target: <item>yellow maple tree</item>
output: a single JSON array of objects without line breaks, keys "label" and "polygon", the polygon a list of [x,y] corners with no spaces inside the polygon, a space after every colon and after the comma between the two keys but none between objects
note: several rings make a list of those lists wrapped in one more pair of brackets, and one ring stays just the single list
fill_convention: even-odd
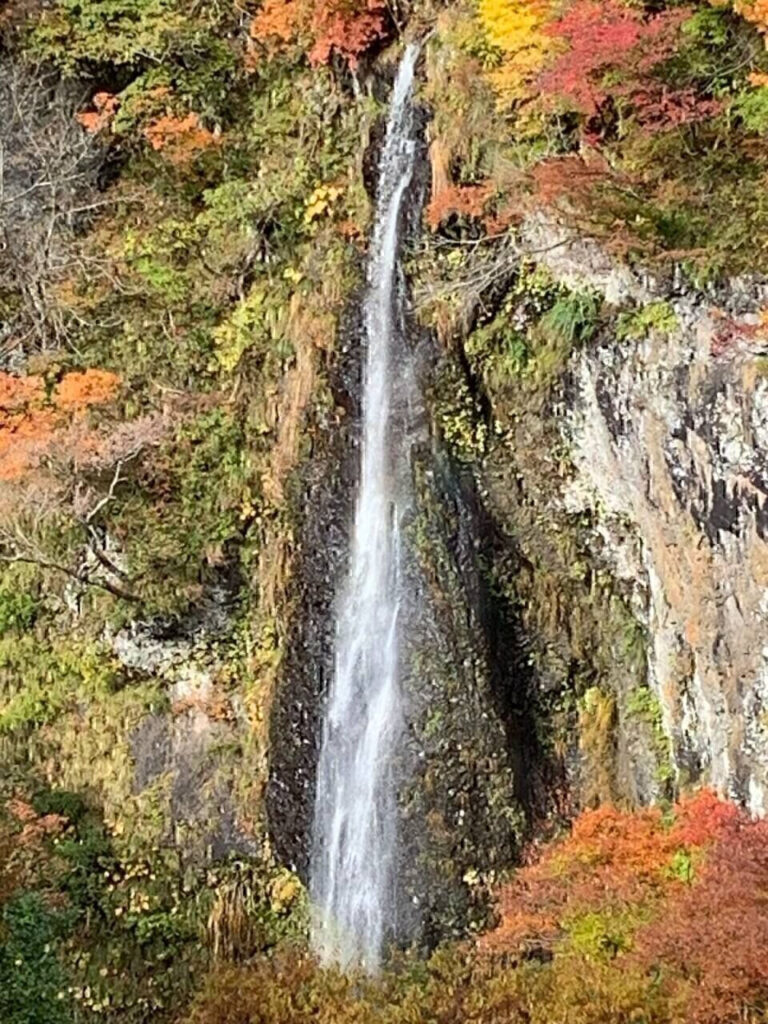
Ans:
[{"label": "yellow maple tree", "polygon": [[544,30],[555,14],[552,0],[478,0],[477,10],[479,21],[490,45],[499,50],[501,60],[498,66],[489,72],[489,76],[500,97],[500,102],[504,105],[529,98],[533,93],[533,81],[548,57],[556,50],[557,42]]}]

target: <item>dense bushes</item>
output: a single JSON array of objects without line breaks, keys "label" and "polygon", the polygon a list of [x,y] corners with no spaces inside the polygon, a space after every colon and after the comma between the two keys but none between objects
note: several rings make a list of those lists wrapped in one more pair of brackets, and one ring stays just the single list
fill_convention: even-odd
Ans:
[{"label": "dense bushes", "polygon": [[[765,14],[760,5],[744,3],[644,4],[574,0],[569,4],[483,2],[474,11],[455,7],[443,17],[439,37],[429,44],[435,52],[431,97],[437,108],[433,154],[440,163],[430,213],[444,208],[458,186],[464,195],[483,196],[483,208],[473,211],[477,224],[489,224],[488,209],[503,210],[507,225],[530,210],[548,209],[583,234],[596,234],[617,251],[646,259],[672,252],[707,272],[751,266],[765,235],[764,175],[768,166],[758,140],[765,132],[768,55],[761,35]],[[478,73],[487,82],[486,112],[495,96],[498,110],[478,120],[475,104],[466,102],[478,91]],[[458,117],[454,89],[463,88],[464,107]],[[454,117],[442,122],[441,109],[451,107]]]},{"label": "dense bushes", "polygon": [[57,945],[67,920],[52,910],[38,894],[29,892],[18,895],[3,907],[0,925],[3,934],[0,949],[0,1014],[5,1024],[66,1024],[70,1020],[67,1003],[66,975],[57,955]]},{"label": "dense bushes", "polygon": [[141,836],[116,837],[98,810],[77,792],[42,787],[28,799],[9,795],[14,786],[4,781],[0,794],[0,1006],[3,1024],[69,1024],[101,1020],[124,1024],[143,1024],[171,1020],[197,985],[198,977],[213,958],[243,958],[270,947],[303,927],[300,888],[291,874],[263,864],[226,863],[213,870],[181,864],[179,853],[143,842]]},{"label": "dense bushes", "polygon": [[762,1020],[768,992],[764,955],[768,925],[763,906],[768,879],[767,825],[752,822],[734,806],[704,790],[665,813],[658,809],[630,814],[606,807],[579,817],[569,835],[548,847],[501,892],[500,925],[480,940],[479,946],[444,949],[422,964],[404,959],[375,981],[319,969],[298,948],[246,967],[213,973],[184,1024],[303,1024],[312,1021],[364,1024],[634,1024],[721,1024]]}]

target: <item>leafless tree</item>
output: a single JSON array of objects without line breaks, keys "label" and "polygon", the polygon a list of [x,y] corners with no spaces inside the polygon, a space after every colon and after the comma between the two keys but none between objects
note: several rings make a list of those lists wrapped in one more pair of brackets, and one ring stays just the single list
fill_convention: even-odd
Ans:
[{"label": "leafless tree", "polygon": [[78,254],[75,242],[92,212],[103,200],[98,191],[97,178],[103,154],[99,144],[82,129],[74,115],[86,97],[82,86],[62,81],[56,74],[41,67],[30,67],[6,57],[0,65],[0,356],[10,349],[50,348],[61,344],[69,329],[68,318],[54,298],[55,285],[71,271]]},{"label": "leafless tree", "polygon": [[[140,602],[141,598],[132,590],[132,582],[122,563],[122,556],[106,528],[105,513],[118,496],[121,488],[130,483],[128,471],[146,452],[160,444],[169,431],[168,417],[158,414],[138,418],[130,423],[118,424],[94,452],[83,450],[77,428],[64,434],[51,445],[43,465],[15,480],[0,482],[0,563],[26,563],[68,578],[80,589],[95,587],[127,601]],[[80,543],[60,545],[56,539],[71,533],[75,526],[82,539]]]}]

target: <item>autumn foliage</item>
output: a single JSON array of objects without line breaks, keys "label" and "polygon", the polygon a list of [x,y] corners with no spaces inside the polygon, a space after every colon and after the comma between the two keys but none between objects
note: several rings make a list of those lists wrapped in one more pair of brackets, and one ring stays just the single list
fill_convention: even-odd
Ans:
[{"label": "autumn foliage", "polygon": [[768,998],[768,913],[768,822],[752,822],[744,811],[706,789],[681,801],[668,816],[656,807],[629,814],[608,806],[586,812],[574,822],[571,833],[517,873],[515,880],[500,893],[498,927],[480,940],[482,953],[526,956],[526,949],[568,950],[569,935],[583,923],[618,917],[633,922],[622,942],[604,947],[606,957],[615,959],[615,972],[630,971],[657,981],[670,1003],[685,1007],[681,1019],[696,1024],[723,1024],[744,1019],[744,1009]]},{"label": "autumn foliage", "polygon": [[97,134],[109,127],[120,105],[119,97],[107,91],[100,91],[95,94],[91,102],[92,109],[83,111],[76,114],[76,121],[90,134]]},{"label": "autumn foliage", "polygon": [[19,798],[13,798],[6,803],[6,810],[9,814],[19,825],[22,830],[18,833],[17,842],[23,846],[30,846],[47,837],[59,834],[65,830],[68,824],[68,820],[65,816],[54,813],[41,815],[26,801]]},{"label": "autumn foliage", "polygon": [[199,116],[195,113],[190,113],[183,117],[165,115],[149,123],[142,133],[155,151],[162,151],[171,163],[182,164],[193,158],[198,153],[216,144],[217,138],[201,124]]},{"label": "autumn foliage", "polygon": [[478,0],[478,17],[488,40],[502,55],[502,61],[490,76],[504,103],[526,99],[535,93],[535,79],[545,62],[557,49],[557,42],[547,28],[553,17],[556,8],[552,0],[511,0],[505,3],[498,0]]},{"label": "autumn foliage", "polygon": [[669,885],[669,871],[677,854],[697,850],[726,834],[735,820],[740,820],[741,813],[734,805],[720,801],[712,792],[706,790],[678,804],[674,821],[668,825],[657,807],[630,814],[608,805],[586,812],[574,822],[571,833],[563,840],[549,847],[541,858],[519,872],[513,883],[501,892],[499,907],[501,918],[499,926],[482,940],[482,946],[489,950],[517,948],[529,940],[553,940],[560,932],[560,922],[572,912],[607,901],[637,901],[660,896]]},{"label": "autumn foliage", "polygon": [[291,949],[243,968],[224,967],[209,977],[185,1024],[308,1024],[312,1021],[354,1024],[640,1024],[733,1024],[763,1020],[768,992],[768,914],[768,823],[751,821],[744,811],[705,790],[686,798],[667,812],[657,808],[630,813],[606,806],[579,816],[568,836],[548,846],[501,892],[501,925],[469,949],[459,946],[443,949],[409,976],[408,970],[385,971],[377,980],[320,969],[309,956]]},{"label": "autumn foliage", "polygon": [[390,21],[386,5],[382,0],[267,0],[249,27],[251,38],[267,47],[277,48],[296,42],[306,46],[310,63],[314,65],[328,64],[336,54],[354,71],[361,57],[377,43],[385,39],[389,32]]},{"label": "autumn foliage", "polygon": [[735,0],[734,5],[734,10],[746,20],[752,22],[762,34],[766,35],[766,45],[768,45],[768,0]]},{"label": "autumn foliage", "polygon": [[586,149],[584,153],[552,157],[537,164],[532,171],[532,177],[536,202],[545,206],[556,205],[578,199],[583,202],[592,190],[610,178],[613,172],[595,149]]},{"label": "autumn foliage", "polygon": [[[564,7],[542,0],[532,3],[479,0],[478,15],[488,41],[502,54],[501,64],[489,75],[503,103],[532,101],[544,109],[567,109],[583,115],[589,127],[587,134],[595,137],[594,120],[607,108],[623,104],[641,126],[654,131],[706,118],[720,111],[721,104],[688,88],[676,89],[656,73],[681,47],[681,28],[694,12],[688,7],[675,7],[648,14],[643,7],[618,0],[575,0]],[[765,0],[735,4],[738,11],[758,24],[766,17]]]},{"label": "autumn foliage", "polygon": [[[67,373],[49,390],[44,378],[38,375],[18,376],[4,372],[0,373],[0,480],[15,480],[36,467],[67,430],[82,424],[89,408],[106,403],[115,396],[119,382],[117,376],[105,370],[89,369],[84,371]],[[92,447],[95,442],[94,434],[86,430],[78,435],[78,443],[85,448]]]},{"label": "autumn foliage", "polygon": [[[687,13],[684,9],[671,10],[646,18],[642,10],[628,7],[617,0],[609,0],[599,3],[582,0],[571,7],[564,16],[546,27],[547,34],[565,42],[567,48],[541,76],[540,83],[547,94],[564,100],[575,109],[587,115],[595,115],[609,96],[627,96],[637,92],[639,79],[674,52],[678,30]],[[609,74],[613,75],[609,88],[605,80]]]},{"label": "autumn foliage", "polygon": [[[637,3],[632,0],[477,0],[473,36],[465,29],[455,30],[464,65],[491,85],[498,101],[496,134],[503,136],[509,123],[514,143],[502,161],[484,144],[478,103],[464,118],[469,134],[476,130],[481,166],[474,166],[477,154],[465,153],[472,180],[487,174],[496,185],[494,202],[521,216],[532,207],[553,206],[578,230],[599,236],[614,252],[656,252],[660,249],[698,259],[704,247],[697,241],[718,212],[696,188],[716,140],[729,131],[729,110],[741,112],[734,124],[754,134],[748,150],[754,156],[762,152],[754,135],[761,135],[768,112],[766,101],[748,92],[748,86],[768,82],[760,46],[734,13],[752,22],[762,32],[768,31],[768,0],[711,0],[707,3]],[[455,158],[444,195],[437,188],[427,218],[434,231],[443,212],[461,213],[471,197],[462,195],[455,183],[462,172]],[[442,137],[460,138],[448,119],[440,128]],[[698,220],[687,212],[703,206],[706,214]],[[431,151],[447,148],[442,138],[436,139]],[[486,222],[487,209],[469,214]],[[726,52],[733,51],[733,68],[727,63]]]},{"label": "autumn foliage", "polygon": [[686,996],[688,1020],[700,1024],[719,1024],[723,1022],[743,1020],[745,1007],[768,1006],[768,822],[748,822],[743,815],[734,815],[720,826],[719,838],[702,864],[695,884],[676,888],[664,912],[638,933],[635,962],[647,972],[662,972],[668,986],[681,988]]},{"label": "autumn foliage", "polygon": [[[168,161],[177,165],[184,165],[199,153],[217,144],[220,139],[203,125],[198,114],[194,112],[179,114],[171,110],[173,98],[170,88],[159,85],[131,104],[132,115],[141,123],[141,133],[154,151],[161,152]],[[122,103],[121,96],[101,90],[92,97],[90,108],[76,114],[77,122],[90,134],[97,134],[114,130],[114,121]]]},{"label": "autumn foliage", "polygon": [[426,219],[431,230],[435,231],[445,219],[452,215],[477,219],[482,218],[485,212],[486,206],[494,191],[492,183],[485,182],[477,184],[462,186],[450,185],[444,188],[432,197],[426,211]]}]

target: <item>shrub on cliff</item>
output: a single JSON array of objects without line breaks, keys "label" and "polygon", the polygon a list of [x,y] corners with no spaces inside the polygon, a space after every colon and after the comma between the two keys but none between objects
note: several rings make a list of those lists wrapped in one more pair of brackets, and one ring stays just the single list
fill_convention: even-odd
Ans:
[{"label": "shrub on cliff", "polygon": [[[761,187],[767,160],[758,140],[764,132],[768,55],[762,36],[765,15],[761,5],[748,3],[638,4],[617,0],[606,3],[577,0],[568,3],[504,4],[483,0],[475,13],[467,8],[440,27],[443,37],[435,45],[435,85],[435,210],[457,189],[472,188],[472,195],[491,196],[506,228],[543,207],[582,234],[595,234],[616,251],[652,258],[666,251],[713,271],[754,264],[756,247],[763,246],[765,213]],[[479,79],[496,95],[498,110],[486,111],[483,129],[477,129],[476,108],[465,101],[479,90]],[[499,221],[480,210],[488,226]],[[463,104],[450,94],[460,89]]]},{"label": "shrub on cliff", "polygon": [[342,2],[338,0],[267,0],[252,22],[250,28],[251,37],[263,47],[279,47],[291,44],[300,46],[307,50],[309,62],[315,65],[330,63],[336,55],[351,69],[356,69],[361,58],[376,46],[385,42],[392,29],[392,18],[387,5],[380,0],[358,0]]},{"label": "shrub on cliff", "polygon": [[703,790],[666,813],[657,808],[630,813],[606,806],[578,817],[570,834],[549,845],[501,891],[499,925],[480,940],[477,948],[456,946],[439,951],[424,963],[404,961],[374,981],[320,969],[308,956],[291,949],[249,967],[212,972],[184,1024],[308,1024],[312,1021],[400,1024],[605,1024],[643,1021],[647,1024],[724,1024],[761,1020],[768,998],[768,972],[764,963],[768,924],[763,905],[768,885],[767,824],[750,821],[743,811]]}]

